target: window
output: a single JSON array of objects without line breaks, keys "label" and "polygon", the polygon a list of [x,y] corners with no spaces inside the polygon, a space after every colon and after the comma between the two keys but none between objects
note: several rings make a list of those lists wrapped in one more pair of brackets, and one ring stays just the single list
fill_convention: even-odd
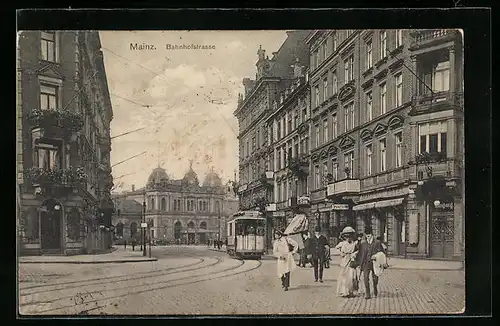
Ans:
[{"label": "window", "polygon": [[373,50],[372,42],[370,41],[366,43],[366,69],[368,69],[372,68],[373,62],[373,58],[372,54]]},{"label": "window", "polygon": [[396,87],[396,107],[398,107],[402,105],[403,99],[403,94],[402,77],[402,73],[397,73],[399,74],[395,75]]},{"label": "window", "polygon": [[328,56],[328,52],[327,43],[325,43],[327,42],[323,43],[322,47],[323,53],[323,60],[327,60],[326,59]]},{"label": "window", "polygon": [[303,109],[302,112],[302,122],[305,122],[307,119],[307,109]]},{"label": "window", "polygon": [[260,129],[258,129],[257,132],[256,140],[256,144],[257,148],[260,148]]},{"label": "window", "polygon": [[366,146],[366,175],[369,176],[372,174],[372,146],[371,144]]},{"label": "window", "polygon": [[277,182],[276,187],[277,192],[276,193],[276,198],[279,203],[281,200],[281,183],[279,182]]},{"label": "window", "polygon": [[247,139],[246,144],[246,155],[248,158],[249,154],[249,142]]},{"label": "window", "polygon": [[449,90],[449,80],[450,66],[450,62],[448,61],[444,61],[446,62],[441,62],[437,64],[433,67],[432,78],[432,87],[434,92],[438,92],[447,91]]},{"label": "window", "polygon": [[396,48],[397,48],[403,45],[403,30],[399,29],[397,29],[396,32]]},{"label": "window", "polygon": [[333,33],[332,40],[332,47],[334,53],[337,49],[338,39],[337,33]]},{"label": "window", "polygon": [[280,121],[277,121],[276,124],[276,138],[277,140],[281,139],[281,126]]},{"label": "window", "polygon": [[51,170],[60,168],[62,165],[62,158],[60,154],[60,151],[58,147],[51,144],[40,143],[36,146],[35,153],[35,163],[39,168],[44,169],[49,169]]},{"label": "window", "polygon": [[315,139],[316,143],[315,144],[317,148],[320,144],[320,129],[319,124],[316,124],[315,127]]},{"label": "window", "polygon": [[379,141],[380,159],[380,172],[382,172],[386,171],[386,141],[387,140],[383,139]]},{"label": "window", "polygon": [[387,35],[386,31],[381,31],[379,35],[380,54],[380,59],[384,59],[387,55]]},{"label": "window", "polygon": [[294,129],[298,127],[299,125],[299,120],[298,111],[294,111],[294,125],[293,127]]},{"label": "window", "polygon": [[280,122],[281,124],[281,137],[282,139],[285,135],[286,130],[285,129],[285,117],[283,116]]},{"label": "window", "polygon": [[328,168],[328,162],[324,162],[323,165],[323,177],[326,183],[326,177],[328,174],[329,173]]},{"label": "window", "polygon": [[316,57],[316,67],[318,67],[319,66],[321,62],[320,57],[320,53],[318,49],[315,53]]},{"label": "window", "polygon": [[386,84],[385,82],[381,84],[380,85],[380,106],[381,114],[385,114],[387,110],[386,103],[387,98],[386,94],[387,90],[386,88]]},{"label": "window", "polygon": [[350,55],[344,62],[344,75],[345,83],[347,83],[354,79],[353,74],[354,56],[355,55]]},{"label": "window", "polygon": [[165,198],[162,198],[161,201],[161,210],[164,211],[166,210],[166,202]]},{"label": "window", "polygon": [[324,131],[323,135],[324,137],[323,136],[323,141],[324,143],[328,142],[329,138],[328,121],[326,118],[323,122],[323,133]]},{"label": "window", "polygon": [[395,138],[396,142],[395,141],[396,151],[396,166],[397,168],[402,166],[402,132],[399,132],[395,134]]},{"label": "window", "polygon": [[428,153],[443,153],[445,156],[447,152],[447,122],[433,122],[419,125],[419,153],[427,152]]},{"label": "window", "polygon": [[315,168],[315,189],[319,189],[321,186],[320,169],[319,165],[316,165]]},{"label": "window", "polygon": [[352,103],[348,105],[350,116],[351,129],[353,129],[355,126],[355,118],[354,103]]},{"label": "window", "polygon": [[349,121],[349,110],[347,105],[345,108],[344,106],[344,132],[346,132],[348,131]]},{"label": "window", "polygon": [[54,62],[56,61],[56,45],[55,43],[56,41],[54,32],[41,32],[41,46],[42,56],[43,60]]},{"label": "window", "polygon": [[287,130],[287,134],[291,132],[292,132],[293,128],[292,130],[292,117],[293,116],[289,115],[288,120]]},{"label": "window", "polygon": [[334,181],[336,181],[338,178],[338,163],[336,159],[336,158],[332,160],[332,173]]},{"label": "window", "polygon": [[151,210],[154,210],[156,208],[155,205],[155,200],[152,196],[151,199]]},{"label": "window", "polygon": [[315,86],[315,95],[314,93],[315,97],[315,107],[318,107],[320,104],[320,100],[319,87],[317,86]]},{"label": "window", "polygon": [[252,137],[252,151],[255,151],[256,149],[256,137],[254,137],[256,136]]},{"label": "window", "polygon": [[323,100],[324,102],[327,98],[328,100],[328,80],[326,77],[323,81]]},{"label": "window", "polygon": [[338,73],[334,72],[332,74],[332,95],[333,95],[337,94],[338,90],[338,81],[337,74]]},{"label": "window", "polygon": [[344,173],[346,178],[351,178],[353,175],[353,171],[354,163],[353,165],[354,158],[354,154],[355,153],[351,152],[344,155]]},{"label": "window", "polygon": [[366,94],[366,120],[367,122],[372,120],[373,118],[373,104],[372,93],[371,91]]},{"label": "window", "polygon": [[335,139],[337,136],[337,128],[338,130],[337,123],[337,115],[336,113],[332,115],[332,139]]},{"label": "window", "polygon": [[43,84],[41,84],[40,89],[40,109],[42,110],[53,109],[57,109],[58,105],[58,89],[57,87]]}]

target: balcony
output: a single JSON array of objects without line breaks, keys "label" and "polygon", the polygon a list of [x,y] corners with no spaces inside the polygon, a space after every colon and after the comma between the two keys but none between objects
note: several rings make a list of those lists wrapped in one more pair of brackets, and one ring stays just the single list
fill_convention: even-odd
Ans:
[{"label": "balcony", "polygon": [[417,43],[421,43],[443,38],[453,33],[454,32],[453,30],[441,29],[435,29],[431,30],[417,30],[412,32],[411,35],[414,39],[416,44]]},{"label": "balcony", "polygon": [[430,94],[417,95],[412,98],[412,109],[410,113],[413,115],[445,110],[450,109],[461,109],[462,105],[462,94],[446,91],[442,92],[437,92]]},{"label": "balcony", "polygon": [[86,183],[87,177],[82,167],[74,169],[46,169],[35,167],[24,170],[25,181],[26,179],[35,189],[35,193],[49,194],[56,195],[56,194],[63,195]]},{"label": "balcony", "polygon": [[52,109],[46,110],[34,109],[29,112],[26,117],[34,132],[39,133],[37,138],[53,138],[51,137],[64,138],[70,136],[82,129],[84,123],[82,115],[78,112],[67,110]]},{"label": "balcony", "polygon": [[352,195],[359,194],[360,190],[360,180],[356,179],[347,179],[340,181],[329,184],[327,190],[327,195],[329,196],[344,195]]}]

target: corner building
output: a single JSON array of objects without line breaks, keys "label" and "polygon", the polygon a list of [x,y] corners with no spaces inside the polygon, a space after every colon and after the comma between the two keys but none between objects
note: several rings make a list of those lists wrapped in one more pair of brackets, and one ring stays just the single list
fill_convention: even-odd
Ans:
[{"label": "corner building", "polygon": [[[389,253],[395,255],[450,258],[460,257],[463,238],[463,202],[460,169],[455,162],[463,162],[463,125],[460,118],[463,105],[461,101],[461,38],[453,31],[367,30],[323,30],[312,32],[307,41],[310,47],[311,67],[310,73],[311,105],[311,173],[310,182],[313,223],[321,225],[326,234],[335,236],[348,224],[361,233],[367,225],[387,243]],[[438,212],[433,221],[431,205]],[[443,53],[451,47],[453,54]],[[443,213],[452,207],[452,213]]]},{"label": "corner building", "polygon": [[50,31],[26,31],[18,34],[17,69],[17,176],[20,210],[18,218],[18,234],[20,254],[72,254],[102,252],[110,247],[112,230],[111,219],[113,208],[110,193],[113,183],[110,164],[111,143],[110,138],[110,125],[113,115],[98,32]]}]

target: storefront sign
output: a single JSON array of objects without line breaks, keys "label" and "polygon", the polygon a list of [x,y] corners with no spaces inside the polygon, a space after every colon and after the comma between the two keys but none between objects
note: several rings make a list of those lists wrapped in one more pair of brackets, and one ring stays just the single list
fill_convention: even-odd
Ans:
[{"label": "storefront sign", "polygon": [[454,210],[454,203],[452,202],[445,202],[443,203],[439,203],[439,204],[434,206],[434,208],[438,211],[444,211],[449,212]]},{"label": "storefront sign", "polygon": [[273,211],[273,216],[276,217],[283,217],[285,216],[285,212],[283,211],[275,211],[274,213]]},{"label": "storefront sign", "polygon": [[347,210],[349,209],[349,205],[347,204],[333,204],[332,206],[332,210]]}]

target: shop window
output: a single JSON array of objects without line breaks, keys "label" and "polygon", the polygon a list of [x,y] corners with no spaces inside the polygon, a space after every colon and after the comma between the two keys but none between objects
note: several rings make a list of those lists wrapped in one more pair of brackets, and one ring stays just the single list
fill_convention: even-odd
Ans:
[{"label": "shop window", "polygon": [[67,220],[67,224],[68,238],[75,241],[78,241],[80,236],[80,226],[81,220],[79,211],[75,208],[72,208],[68,214]]}]

